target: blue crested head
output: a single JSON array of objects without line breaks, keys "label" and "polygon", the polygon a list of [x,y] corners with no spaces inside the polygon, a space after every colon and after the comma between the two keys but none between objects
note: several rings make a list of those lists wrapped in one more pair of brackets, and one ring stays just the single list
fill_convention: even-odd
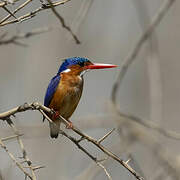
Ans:
[{"label": "blue crested head", "polygon": [[59,69],[57,74],[59,74],[63,71],[67,69],[71,66],[74,65],[78,65],[82,66],[85,64],[83,63],[90,62],[87,58],[81,57],[73,57],[65,59],[63,63],[61,65]]}]

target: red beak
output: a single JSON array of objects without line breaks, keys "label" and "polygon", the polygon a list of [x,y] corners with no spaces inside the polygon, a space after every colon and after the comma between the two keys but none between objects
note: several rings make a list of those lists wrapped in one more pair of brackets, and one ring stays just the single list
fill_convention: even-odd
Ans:
[{"label": "red beak", "polygon": [[110,68],[114,68],[118,66],[116,65],[110,64],[106,64],[94,63],[94,64],[86,66],[87,69],[101,69]]}]

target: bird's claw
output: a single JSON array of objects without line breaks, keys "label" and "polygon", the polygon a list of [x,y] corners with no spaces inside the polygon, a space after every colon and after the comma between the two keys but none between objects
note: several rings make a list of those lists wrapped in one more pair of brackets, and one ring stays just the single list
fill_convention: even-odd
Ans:
[{"label": "bird's claw", "polygon": [[60,114],[58,111],[54,111],[53,116],[52,114],[52,119],[54,119],[54,120],[59,118]]},{"label": "bird's claw", "polygon": [[71,123],[70,121],[68,125],[66,125],[67,130],[68,129],[72,129],[73,127],[72,121]]}]

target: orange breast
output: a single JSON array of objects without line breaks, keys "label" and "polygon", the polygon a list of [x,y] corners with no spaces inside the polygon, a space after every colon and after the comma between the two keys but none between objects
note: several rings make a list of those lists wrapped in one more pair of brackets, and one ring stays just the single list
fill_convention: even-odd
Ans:
[{"label": "orange breast", "polygon": [[79,76],[70,76],[70,77],[65,74],[62,74],[61,76],[61,80],[54,95],[52,99],[49,107],[60,113],[63,117],[67,119],[71,117],[77,106],[81,97],[83,88],[83,79]]}]

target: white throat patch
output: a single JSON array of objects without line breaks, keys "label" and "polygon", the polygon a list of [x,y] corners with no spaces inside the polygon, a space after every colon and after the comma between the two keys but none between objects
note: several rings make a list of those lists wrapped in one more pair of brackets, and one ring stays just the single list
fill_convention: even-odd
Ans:
[{"label": "white throat patch", "polygon": [[86,72],[87,72],[91,69],[87,69],[83,71],[80,73],[81,78]]}]

